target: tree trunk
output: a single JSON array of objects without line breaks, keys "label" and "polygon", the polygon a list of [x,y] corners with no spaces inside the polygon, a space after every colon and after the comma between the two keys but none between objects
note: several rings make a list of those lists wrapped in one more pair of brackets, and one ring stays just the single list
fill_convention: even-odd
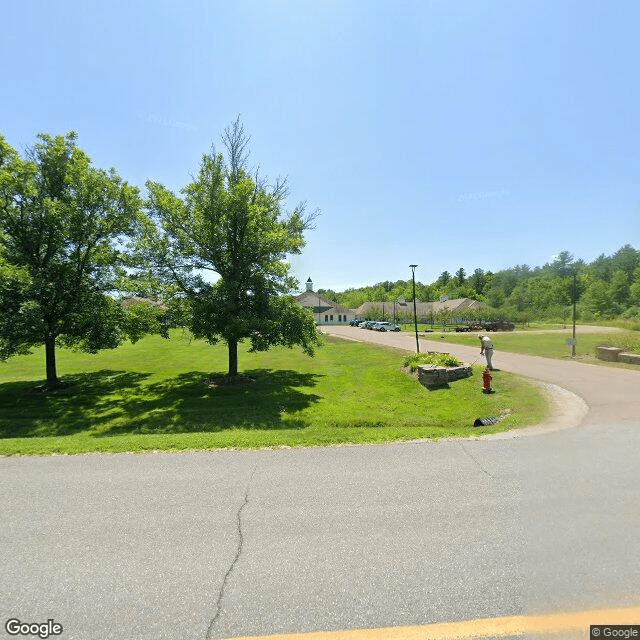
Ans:
[{"label": "tree trunk", "polygon": [[228,349],[228,377],[237,376],[238,372],[238,343],[237,339],[227,339]]},{"label": "tree trunk", "polygon": [[46,372],[46,388],[51,389],[60,386],[60,383],[57,376],[56,365],[55,342],[55,335],[51,333],[47,333],[45,337]]}]

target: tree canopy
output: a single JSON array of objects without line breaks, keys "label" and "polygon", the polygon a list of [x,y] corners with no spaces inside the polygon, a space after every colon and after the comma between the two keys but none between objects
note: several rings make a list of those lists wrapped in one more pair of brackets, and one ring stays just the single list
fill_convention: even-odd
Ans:
[{"label": "tree canopy", "polygon": [[[550,263],[533,268],[525,264],[494,272],[477,268],[467,277],[463,268],[459,268],[453,277],[448,271],[443,271],[433,284],[416,283],[416,297],[422,301],[436,301],[443,295],[451,299],[469,297],[487,304],[479,314],[488,317],[492,315],[525,321],[532,318],[567,319],[573,300],[573,274],[576,274],[576,298],[579,316],[584,320],[622,316],[628,318],[640,318],[640,251],[627,244],[610,256],[602,254],[591,263],[576,258],[568,251],[559,252]],[[367,301],[390,302],[401,297],[407,300],[412,300],[411,279],[394,282],[387,281],[364,287],[339,292],[319,290],[331,299],[349,308],[356,308]]]},{"label": "tree canopy", "polygon": [[147,182],[148,196],[147,207],[154,224],[147,229],[146,239],[141,247],[145,262],[156,277],[174,290],[187,307],[187,323],[193,334],[214,344],[221,339],[227,343],[229,358],[228,376],[238,374],[238,342],[244,338],[250,338],[252,350],[267,350],[271,345],[300,346],[310,356],[319,342],[312,314],[287,295],[299,284],[289,274],[288,254],[300,254],[305,243],[304,232],[311,227],[316,214],[307,215],[304,202],[286,214],[284,207],[288,192],[286,181],[280,180],[271,185],[248,168],[248,139],[239,119],[224,131],[223,144],[228,156],[215,152],[203,155],[198,175],[176,195],[158,182]]},{"label": "tree canopy", "polygon": [[39,135],[37,144],[27,150],[23,158],[0,136],[0,359],[29,351],[30,347],[45,344],[47,388],[59,386],[56,367],[55,344],[63,344],[91,352],[118,346],[126,336],[139,338],[142,330],[141,317],[154,312],[137,309],[128,313],[108,294],[114,287],[126,237],[134,234],[139,223],[141,202],[137,189],[122,181],[114,169],[106,171],[93,167],[87,155],[77,147],[75,132],[62,136]]}]

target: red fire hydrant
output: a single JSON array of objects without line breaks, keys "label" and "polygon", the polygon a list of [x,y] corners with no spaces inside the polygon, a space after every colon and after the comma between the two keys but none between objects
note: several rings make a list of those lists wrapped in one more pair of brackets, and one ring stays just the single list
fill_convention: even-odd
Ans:
[{"label": "red fire hydrant", "polygon": [[488,394],[492,393],[491,384],[492,377],[488,368],[485,368],[482,375],[483,377],[483,390],[482,388],[483,393]]}]

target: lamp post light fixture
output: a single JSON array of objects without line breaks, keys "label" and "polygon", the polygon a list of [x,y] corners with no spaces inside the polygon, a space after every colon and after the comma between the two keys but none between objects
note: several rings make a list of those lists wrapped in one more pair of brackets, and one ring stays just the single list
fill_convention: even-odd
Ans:
[{"label": "lamp post light fixture", "polygon": [[414,320],[415,333],[416,341],[416,352],[420,353],[418,334],[417,321],[416,299],[415,280],[415,269],[418,265],[411,264],[413,265],[409,265],[412,269],[413,291]]}]

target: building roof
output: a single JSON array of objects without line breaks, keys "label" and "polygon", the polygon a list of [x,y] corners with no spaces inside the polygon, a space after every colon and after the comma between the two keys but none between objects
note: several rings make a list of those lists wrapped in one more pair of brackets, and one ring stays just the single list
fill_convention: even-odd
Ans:
[{"label": "building roof", "polygon": [[349,314],[353,314],[353,311],[313,291],[307,291],[292,297],[302,306],[313,308],[313,313],[324,313],[332,308],[336,313],[345,315]]},{"label": "building roof", "polygon": [[[363,316],[372,311],[381,312],[384,304],[384,308],[385,314],[389,311],[393,314],[394,305],[393,301],[378,302],[374,301],[372,302],[368,301],[359,306],[354,312],[358,316]],[[413,314],[413,301],[401,303],[397,302],[395,305],[396,313],[404,313],[410,309]]]},{"label": "building roof", "polygon": [[[357,317],[365,317],[370,311],[380,312],[384,309],[385,314],[393,315],[394,301],[369,301],[364,303],[356,309],[349,309],[312,290],[308,290],[292,297],[301,305],[312,309],[313,313],[330,313],[355,315]],[[462,312],[480,308],[483,303],[467,298],[460,298],[450,300],[423,302],[416,301],[416,315],[423,317],[443,311]],[[413,314],[413,300],[394,303],[396,314]],[[311,281],[310,277],[307,282]]]}]

